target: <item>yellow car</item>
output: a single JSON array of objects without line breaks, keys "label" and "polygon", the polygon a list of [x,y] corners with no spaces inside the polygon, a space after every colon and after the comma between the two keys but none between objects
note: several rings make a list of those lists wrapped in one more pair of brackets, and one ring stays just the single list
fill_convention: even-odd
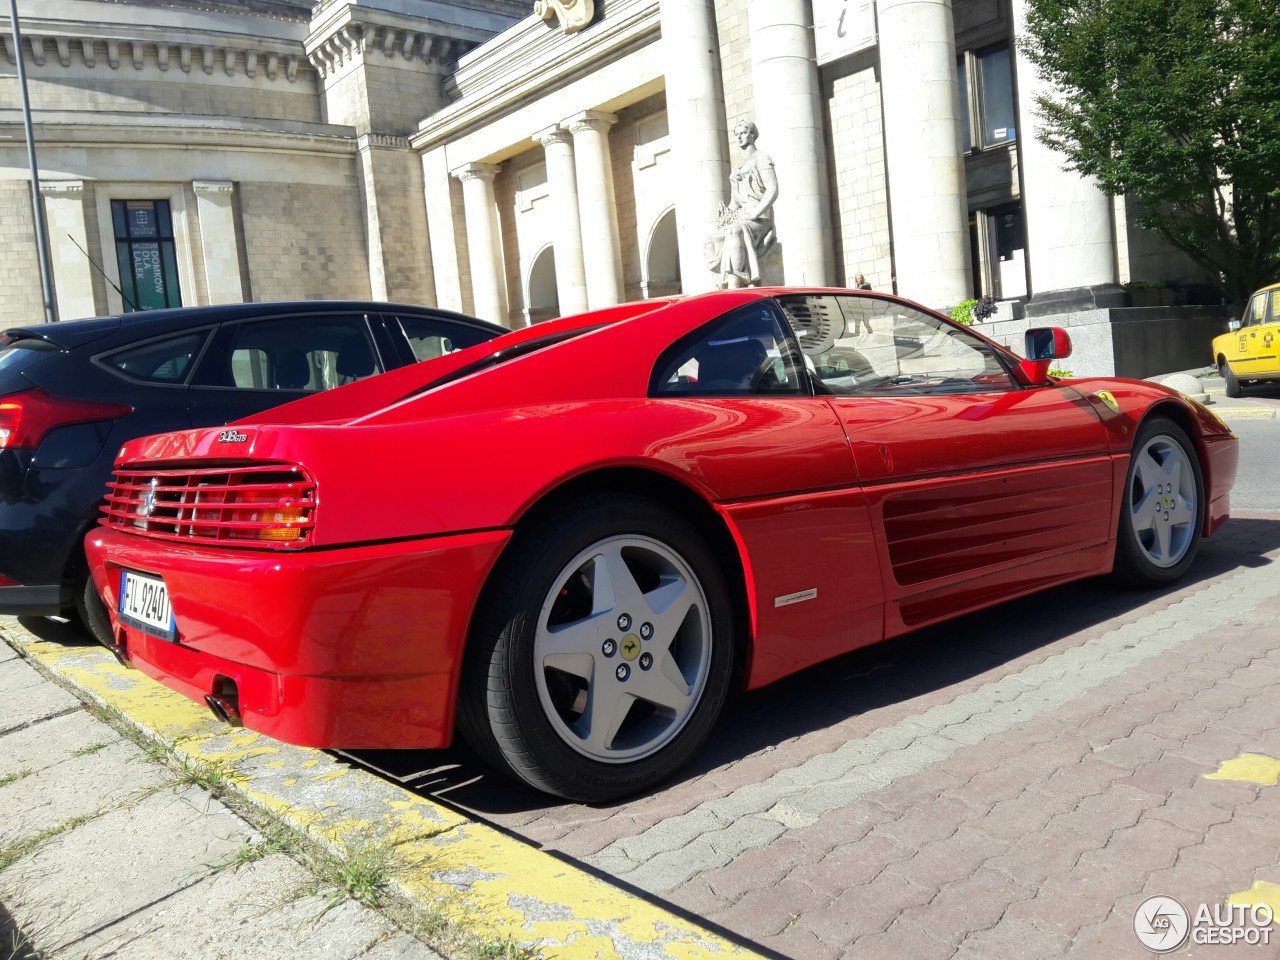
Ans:
[{"label": "yellow car", "polygon": [[1254,293],[1250,299],[1241,320],[1230,322],[1228,333],[1216,337],[1212,342],[1213,356],[1220,375],[1225,382],[1225,392],[1228,397],[1240,397],[1242,382],[1260,380],[1280,380],[1280,284],[1273,284]]}]

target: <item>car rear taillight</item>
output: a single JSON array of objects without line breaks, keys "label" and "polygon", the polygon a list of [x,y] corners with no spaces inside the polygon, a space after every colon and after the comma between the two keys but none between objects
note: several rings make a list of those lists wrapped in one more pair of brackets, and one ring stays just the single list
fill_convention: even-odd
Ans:
[{"label": "car rear taillight", "polygon": [[[256,540],[281,543],[289,543],[301,540],[306,532],[300,525],[309,519],[312,504],[281,499],[281,494],[274,491],[241,491],[233,494],[234,503],[240,506],[244,522],[251,525],[247,529],[231,532],[234,539]],[[261,505],[255,509],[243,509],[248,504]]]},{"label": "car rear taillight", "polygon": [[73,424],[117,419],[133,411],[131,406],[70,400],[57,397],[39,389],[31,389],[0,398],[0,449],[22,448],[34,450],[52,429]]}]

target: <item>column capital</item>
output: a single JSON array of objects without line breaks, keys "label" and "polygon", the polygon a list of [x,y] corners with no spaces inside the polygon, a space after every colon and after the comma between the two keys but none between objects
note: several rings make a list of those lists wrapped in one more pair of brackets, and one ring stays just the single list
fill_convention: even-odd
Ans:
[{"label": "column capital", "polygon": [[40,193],[47,197],[82,195],[84,185],[82,180],[48,180],[40,182]]},{"label": "column capital", "polygon": [[197,196],[207,196],[223,194],[230,194],[234,192],[234,182],[230,181],[209,181],[200,180],[191,182],[193,190]]},{"label": "column capital", "polygon": [[560,125],[555,125],[537,132],[530,138],[542,144],[543,148],[557,144],[567,144],[571,142],[571,135],[568,129]]},{"label": "column capital", "polygon": [[592,110],[588,110],[574,115],[563,121],[561,125],[576,133],[585,130],[593,130],[602,131],[617,122],[618,118],[615,114]]},{"label": "column capital", "polygon": [[473,180],[480,180],[492,182],[501,168],[501,164],[481,163],[469,163],[449,171],[452,176],[462,181]]}]

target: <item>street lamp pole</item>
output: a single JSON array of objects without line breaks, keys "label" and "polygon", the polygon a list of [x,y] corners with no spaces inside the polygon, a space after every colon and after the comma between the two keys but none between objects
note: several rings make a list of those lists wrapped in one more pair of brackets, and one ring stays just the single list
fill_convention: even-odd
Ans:
[{"label": "street lamp pole", "polygon": [[52,284],[52,275],[46,233],[45,215],[40,188],[30,107],[17,5],[17,0],[9,0],[11,18],[23,111],[23,117],[31,180],[36,239],[38,248],[46,321],[53,322],[57,319]]}]

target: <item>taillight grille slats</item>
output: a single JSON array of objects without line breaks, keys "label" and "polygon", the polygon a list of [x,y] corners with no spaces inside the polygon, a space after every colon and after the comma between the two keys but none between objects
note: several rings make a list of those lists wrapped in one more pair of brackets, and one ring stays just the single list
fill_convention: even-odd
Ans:
[{"label": "taillight grille slats", "polygon": [[311,544],[316,498],[315,483],[300,466],[255,463],[213,466],[169,465],[150,469],[128,468],[118,470],[109,484],[101,524],[120,527],[137,534],[182,541],[295,549]]}]

